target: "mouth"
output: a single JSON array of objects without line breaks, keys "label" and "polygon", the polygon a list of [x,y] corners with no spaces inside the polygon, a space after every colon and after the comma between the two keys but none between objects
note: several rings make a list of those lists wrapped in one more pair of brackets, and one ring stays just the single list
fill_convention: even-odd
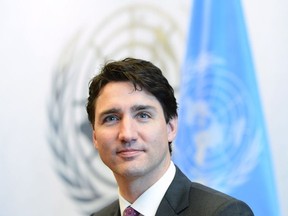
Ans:
[{"label": "mouth", "polygon": [[123,158],[130,158],[135,157],[144,152],[143,150],[135,149],[123,149],[118,151],[117,150],[117,155]]}]

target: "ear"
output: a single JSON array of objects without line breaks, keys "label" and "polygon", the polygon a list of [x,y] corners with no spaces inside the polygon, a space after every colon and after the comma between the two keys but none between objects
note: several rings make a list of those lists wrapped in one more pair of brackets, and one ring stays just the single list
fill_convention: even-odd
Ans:
[{"label": "ear", "polygon": [[167,130],[168,138],[168,142],[172,142],[175,138],[177,133],[178,125],[178,119],[176,115],[174,118],[173,116],[172,120],[171,118],[167,124]]},{"label": "ear", "polygon": [[92,133],[93,139],[93,143],[95,148],[98,149],[98,144],[95,130],[93,128],[93,135]]}]

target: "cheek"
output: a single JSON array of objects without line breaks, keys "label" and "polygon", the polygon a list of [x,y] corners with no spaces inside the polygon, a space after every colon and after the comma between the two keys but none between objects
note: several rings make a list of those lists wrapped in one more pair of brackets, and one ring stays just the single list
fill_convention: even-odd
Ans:
[{"label": "cheek", "polygon": [[97,148],[100,153],[109,150],[110,147],[111,149],[111,143],[112,145],[114,138],[113,140],[113,135],[109,132],[108,134],[107,131],[103,130],[98,130],[100,131],[95,132],[94,139],[94,144],[96,148]]},{"label": "cheek", "polygon": [[105,141],[105,143],[101,141],[98,141],[97,148],[96,148],[101,159],[104,161],[111,155],[111,149],[109,148],[111,148]]},{"label": "cheek", "polygon": [[[166,125],[159,125],[157,126],[158,130],[155,129],[155,127],[146,128],[143,136],[144,136],[145,141],[148,142],[152,143],[152,146],[150,146],[156,150],[154,151],[161,151],[166,148],[167,148],[168,144],[168,136],[166,128]],[[158,146],[155,146],[156,145]]]}]

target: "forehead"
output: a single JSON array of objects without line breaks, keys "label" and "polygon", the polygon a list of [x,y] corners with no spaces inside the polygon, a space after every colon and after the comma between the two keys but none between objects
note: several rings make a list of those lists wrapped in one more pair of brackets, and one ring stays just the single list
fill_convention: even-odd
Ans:
[{"label": "forehead", "polygon": [[161,106],[159,102],[156,97],[144,89],[140,90],[136,90],[134,86],[131,82],[111,82],[107,84],[106,84],[101,91],[96,101],[95,108],[97,109],[95,110],[100,109],[108,106],[111,107],[115,106],[119,107],[124,106],[134,106],[135,104],[142,105],[140,104],[146,105]]}]

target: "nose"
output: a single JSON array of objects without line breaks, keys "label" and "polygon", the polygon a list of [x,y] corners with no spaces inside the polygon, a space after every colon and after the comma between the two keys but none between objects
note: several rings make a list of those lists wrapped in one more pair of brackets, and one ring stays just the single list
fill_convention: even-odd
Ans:
[{"label": "nose", "polygon": [[132,143],[136,141],[137,139],[137,130],[136,125],[133,119],[134,118],[128,117],[123,117],[121,120],[120,124],[119,135],[119,140],[123,143]]}]

